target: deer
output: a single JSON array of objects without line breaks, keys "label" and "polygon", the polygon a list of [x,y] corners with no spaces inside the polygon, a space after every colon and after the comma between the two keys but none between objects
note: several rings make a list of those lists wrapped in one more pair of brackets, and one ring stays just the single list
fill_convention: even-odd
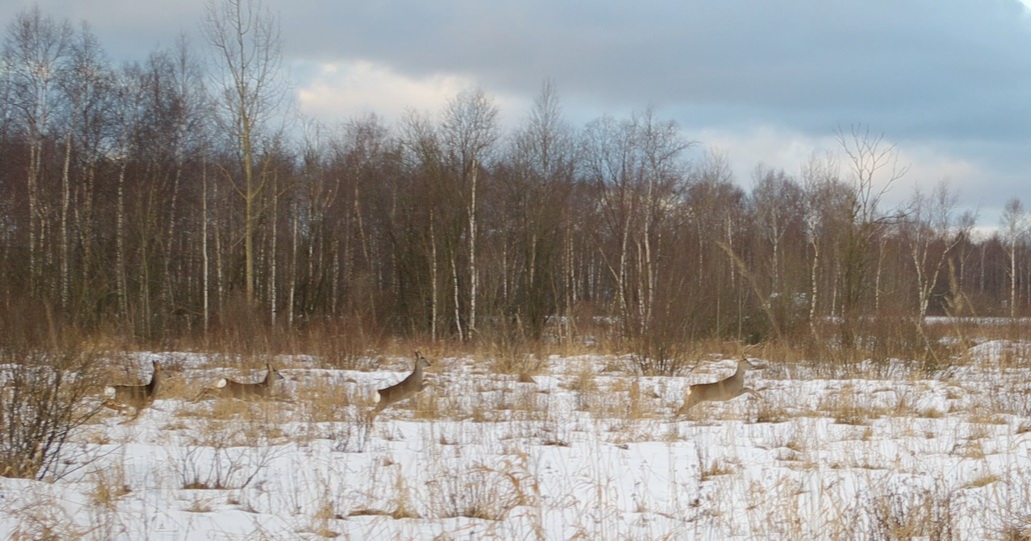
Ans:
[{"label": "deer", "polygon": [[267,371],[265,376],[261,381],[253,383],[245,383],[226,378],[220,379],[214,387],[203,389],[195,400],[199,400],[213,394],[233,397],[238,399],[267,398],[272,394],[273,385],[276,381],[285,379],[283,375],[268,362],[266,364]]},{"label": "deer", "polygon": [[124,422],[133,421],[140,415],[141,411],[152,404],[157,394],[162,377],[162,372],[158,361],[152,361],[153,370],[150,381],[146,384],[140,385],[114,385],[105,387],[104,393],[107,398],[102,405],[122,413],[127,413],[130,409],[134,410],[132,417]]},{"label": "deer", "polygon": [[370,418],[392,405],[410,398],[426,387],[423,376],[423,369],[431,366],[431,362],[416,351],[413,371],[400,382],[382,389],[378,389],[375,398],[377,404],[370,414]]},{"label": "deer", "polygon": [[747,393],[756,397],[761,398],[758,392],[744,386],[744,377],[747,370],[757,368],[743,354],[737,363],[736,370],[731,376],[715,382],[691,385],[688,390],[684,402],[675,414],[679,416],[685,414],[696,404],[709,401],[727,401]]}]

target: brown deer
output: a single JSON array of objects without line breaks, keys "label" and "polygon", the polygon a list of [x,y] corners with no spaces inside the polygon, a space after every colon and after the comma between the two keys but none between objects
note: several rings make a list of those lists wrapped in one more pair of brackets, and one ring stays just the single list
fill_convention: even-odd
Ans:
[{"label": "brown deer", "polygon": [[217,395],[228,396],[239,399],[262,399],[267,398],[272,394],[273,386],[276,381],[285,379],[283,375],[270,364],[266,363],[267,373],[261,381],[253,383],[245,383],[226,378],[220,379],[215,387],[204,389],[195,400],[199,400],[211,395]]},{"label": "brown deer", "polygon": [[759,394],[754,390],[744,386],[744,377],[747,370],[757,368],[743,356],[738,361],[735,373],[727,378],[712,383],[696,384],[690,386],[683,404],[675,414],[679,416],[686,413],[696,404],[709,401],[727,401],[747,393],[761,398]]},{"label": "brown deer", "polygon": [[408,399],[412,397],[417,393],[425,388],[425,383],[423,379],[423,369],[432,366],[430,362],[417,351],[415,353],[415,365],[413,371],[399,383],[378,390],[375,398],[377,403],[370,416],[374,416],[381,411],[394,404]]},{"label": "brown deer", "polygon": [[126,414],[131,409],[135,410],[132,417],[125,422],[131,421],[137,418],[143,409],[151,405],[156,397],[162,377],[162,372],[158,361],[152,361],[153,370],[150,381],[143,385],[113,385],[105,388],[105,394],[107,398],[103,404],[104,406]]}]

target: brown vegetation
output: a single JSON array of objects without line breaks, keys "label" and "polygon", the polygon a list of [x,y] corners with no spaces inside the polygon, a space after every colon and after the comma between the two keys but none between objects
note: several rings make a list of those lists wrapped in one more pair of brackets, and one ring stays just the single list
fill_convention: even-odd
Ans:
[{"label": "brown vegetation", "polygon": [[[842,129],[835,144],[843,159],[813,157],[794,174],[759,166],[747,192],[718,152],[692,160],[690,134],[648,108],[627,118],[602,117],[577,128],[566,124],[556,88],[547,83],[521,125],[504,135],[496,102],[479,90],[461,91],[434,119],[412,114],[392,128],[373,116],[353,120],[338,130],[313,125],[302,142],[275,131],[281,76],[274,16],[266,11],[234,10],[230,0],[213,4],[204,23],[209,51],[219,58],[254,56],[264,63],[206,68],[186,43],[156,52],[143,64],[119,66],[105,60],[99,37],[34,8],[19,14],[6,31],[4,92],[0,92],[0,194],[6,234],[0,236],[0,306],[53,306],[56,319],[123,344],[198,344],[239,353],[321,346],[320,356],[347,367],[370,345],[383,352],[400,339],[436,346],[445,340],[493,351],[501,371],[531,374],[540,368],[545,348],[597,346],[632,354],[628,361],[642,374],[680,375],[695,362],[690,345],[701,341],[790,342],[795,347],[838,348],[834,356],[884,357],[906,347],[938,364],[926,316],[1022,316],[1031,313],[1027,217],[1018,199],[1007,205],[1004,228],[986,239],[972,236],[972,216],[958,214],[955,194],[944,184],[898,208],[885,208],[883,195],[907,171],[893,142],[860,126]],[[228,99],[202,85],[209,75],[226,84],[244,80],[252,93]]]}]

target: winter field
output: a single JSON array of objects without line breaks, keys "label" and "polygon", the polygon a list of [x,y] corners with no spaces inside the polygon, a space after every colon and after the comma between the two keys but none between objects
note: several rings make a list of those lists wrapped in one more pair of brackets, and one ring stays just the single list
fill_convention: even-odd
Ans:
[{"label": "winter field", "polygon": [[166,367],[160,397],[133,422],[114,412],[102,413],[78,431],[62,452],[58,477],[45,481],[0,478],[0,539],[186,540],[323,539],[1027,539],[1031,527],[1031,344],[998,340],[973,346],[953,368],[928,375],[911,370],[905,362],[845,367],[799,364],[779,365],[775,359],[757,359],[768,368],[747,372],[747,384],[763,395],[698,405],[682,418],[674,417],[688,385],[729,376],[736,361],[729,356],[711,356],[685,377],[635,377],[622,357],[600,355],[546,357],[531,379],[495,373],[488,360],[432,356],[428,387],[414,399],[386,410],[370,425],[363,422],[376,388],[397,382],[410,370],[412,358],[371,356],[360,360],[362,370],[326,369],[313,357],[277,357],[271,360],[287,379],[278,383],[277,400],[248,402],[229,398],[193,400],[202,389],[226,375],[254,382],[264,374],[264,360],[233,360],[193,353],[132,353],[110,358],[111,364],[131,366],[138,381],[149,376],[152,358]]}]

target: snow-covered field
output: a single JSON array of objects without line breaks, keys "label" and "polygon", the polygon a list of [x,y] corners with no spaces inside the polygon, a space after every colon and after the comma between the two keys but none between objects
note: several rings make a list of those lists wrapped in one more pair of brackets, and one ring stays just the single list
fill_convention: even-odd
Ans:
[{"label": "snow-covered field", "polygon": [[384,411],[370,427],[363,420],[375,388],[400,380],[412,360],[390,357],[371,371],[330,370],[303,356],[274,360],[286,378],[276,391],[285,400],[249,403],[231,399],[190,400],[225,374],[257,380],[264,371],[227,370],[202,354],[137,352],[117,361],[138,364],[146,375],[153,357],[169,370],[160,398],[135,421],[106,412],[77,434],[61,459],[61,477],[51,482],[0,479],[0,539],[544,539],[1017,539],[1031,531],[1031,347],[997,340],[972,348],[961,364],[932,377],[918,377],[902,362],[843,371],[802,365],[782,366],[768,358],[768,369],[749,372],[746,381],[764,397],[698,405],[686,418],[673,417],[687,385],[730,375],[735,360],[715,358],[682,378],[632,377],[622,359],[609,356],[551,357],[531,383],[492,373],[486,363],[463,358],[438,358],[427,374],[432,384],[413,401]]}]

